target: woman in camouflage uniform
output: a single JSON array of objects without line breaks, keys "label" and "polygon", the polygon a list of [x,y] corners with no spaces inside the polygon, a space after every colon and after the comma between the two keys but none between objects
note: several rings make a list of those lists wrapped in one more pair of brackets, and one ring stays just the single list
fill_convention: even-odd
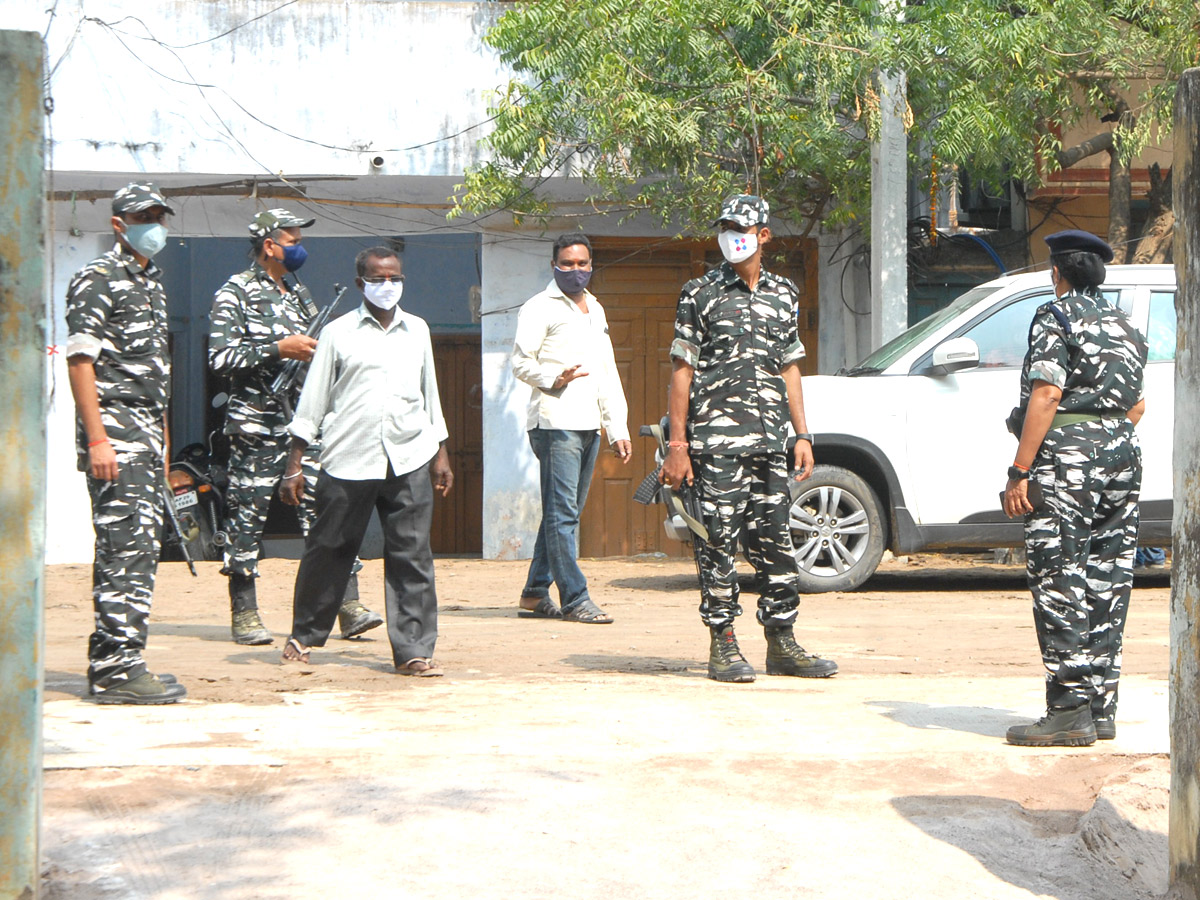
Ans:
[{"label": "woman in camouflage uniform", "polygon": [[1144,412],[1143,371],[1147,356],[1147,343],[1119,307],[1102,297],[1098,289],[1114,253],[1105,242],[1087,232],[1065,231],[1045,238],[1051,250],[1051,277],[1057,299],[1039,308],[1032,323],[1022,375],[1021,408],[1025,411],[1019,446],[1003,497],[1007,516],[1024,515],[1027,574],[1034,600],[1034,618],[1046,672],[1047,715],[1035,723],[1009,728],[1007,741],[1021,745],[1079,746],[1114,737],[1122,636],[1132,583],[1132,564],[1138,529],[1138,500],[1142,475],[1140,450],[1133,428]]}]

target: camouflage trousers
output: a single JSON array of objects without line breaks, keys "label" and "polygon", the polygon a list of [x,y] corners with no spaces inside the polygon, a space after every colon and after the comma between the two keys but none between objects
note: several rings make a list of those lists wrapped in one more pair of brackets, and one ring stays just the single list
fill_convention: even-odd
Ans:
[{"label": "camouflage trousers", "polygon": [[103,690],[139,676],[147,670],[141,654],[146,645],[149,617],[159,556],[163,509],[163,465],[160,457],[152,453],[118,454],[118,478],[113,482],[87,477],[96,540],[93,570],[93,596],[95,628],[89,639],[89,681],[94,689]]},{"label": "camouflage trousers", "polygon": [[[230,436],[229,485],[226,495],[226,530],[230,540],[225,549],[222,574],[235,574],[258,577],[258,560],[262,551],[262,539],[272,497],[284,473],[289,451],[290,439],[289,435],[271,436],[235,434]],[[307,536],[315,517],[314,491],[319,473],[319,447],[310,445],[301,460],[305,479],[305,492],[297,513],[302,534]]]},{"label": "camouflage trousers", "polygon": [[1115,715],[1123,636],[1132,583],[1132,565],[1139,524],[1138,503],[1142,473],[1140,450],[1131,423],[1110,421],[1079,423],[1051,431],[1036,458],[1031,476],[1043,488],[1044,508],[1025,517],[1028,580],[1034,599],[1034,619],[1046,672],[1047,707],[1071,708],[1090,703],[1094,717]]},{"label": "camouflage trousers", "polygon": [[782,627],[794,625],[798,607],[797,568],[788,520],[790,503],[788,463],[784,453],[736,456],[698,455],[691,459],[705,527],[709,530],[709,541],[696,540],[693,545],[701,580],[700,616],[706,625],[719,627],[731,623],[742,613],[735,559],[744,541],[747,558],[754,568],[759,596],[757,619],[763,626]]}]

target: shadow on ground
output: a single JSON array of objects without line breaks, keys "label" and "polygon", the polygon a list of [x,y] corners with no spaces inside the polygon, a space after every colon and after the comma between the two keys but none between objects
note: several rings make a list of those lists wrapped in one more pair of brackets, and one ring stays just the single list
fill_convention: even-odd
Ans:
[{"label": "shadow on ground", "polygon": [[[504,790],[461,784],[429,789],[402,787],[374,780],[369,793],[324,796],[318,810],[295,787],[295,780],[281,770],[257,770],[250,778],[225,771],[222,775],[231,782],[215,793],[204,788],[203,773],[143,770],[115,774],[111,786],[89,787],[77,800],[91,817],[109,821],[113,826],[101,833],[91,829],[82,834],[58,833],[47,844],[41,896],[46,900],[95,900],[112,897],[186,896],[204,898],[253,896],[267,900],[295,897],[294,888],[280,882],[277,868],[263,864],[264,852],[282,857],[326,844],[330,822],[352,812],[366,834],[385,829],[421,828],[426,818],[446,811],[484,816],[497,805],[513,804],[520,798]],[[189,885],[179,895],[163,887]],[[204,854],[194,852],[197,842],[208,847]],[[213,858],[224,861],[219,869],[211,867]]]},{"label": "shadow on ground", "polygon": [[1004,739],[1008,728],[1013,725],[1028,724],[1030,717],[1017,715],[1013,711],[973,706],[938,706],[918,702],[877,700],[867,701],[866,705],[878,708],[884,716],[896,722],[913,728],[925,730],[951,730]]},{"label": "shadow on ground", "polygon": [[1035,896],[1071,900],[1148,900],[1160,897],[1167,887],[1167,835],[1137,827],[1102,795],[1088,812],[1065,810],[1030,810],[1011,800],[971,795],[953,796],[901,796],[891,801],[896,811],[928,834],[972,855],[995,876]]},{"label": "shadow on ground", "polygon": [[604,672],[624,674],[640,674],[673,675],[688,677],[706,677],[706,670],[698,659],[683,659],[652,656],[643,656],[604,654],[571,654],[563,659],[561,663],[592,672]]}]

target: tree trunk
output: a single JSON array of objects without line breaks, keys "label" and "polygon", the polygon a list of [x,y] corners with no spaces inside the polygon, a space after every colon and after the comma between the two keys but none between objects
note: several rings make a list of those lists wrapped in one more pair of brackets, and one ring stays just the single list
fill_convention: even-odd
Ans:
[{"label": "tree trunk", "polygon": [[1148,195],[1149,211],[1146,226],[1138,243],[1136,251],[1130,261],[1136,264],[1170,262],[1175,222],[1175,216],[1172,208],[1171,193],[1172,174],[1169,170],[1166,176],[1162,176],[1160,168],[1156,162],[1149,168],[1150,188]]},{"label": "tree trunk", "polygon": [[1121,161],[1115,148],[1110,150],[1108,243],[1112,246],[1114,253],[1113,264],[1124,264],[1128,257],[1131,226],[1131,178],[1130,165]]},{"label": "tree trunk", "polygon": [[1170,687],[1171,777],[1169,829],[1170,896],[1183,900],[1200,899],[1200,665],[1200,473],[1194,463],[1200,456],[1200,363],[1195,348],[1200,347],[1200,169],[1200,69],[1188,69],[1179,80],[1175,102],[1173,204],[1178,217],[1174,253],[1179,289],[1176,301],[1178,322],[1174,401],[1174,511],[1170,632]]}]

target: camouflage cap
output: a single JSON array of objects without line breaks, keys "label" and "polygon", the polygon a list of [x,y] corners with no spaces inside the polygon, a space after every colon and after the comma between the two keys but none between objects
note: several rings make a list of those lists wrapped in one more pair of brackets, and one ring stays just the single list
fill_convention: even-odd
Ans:
[{"label": "camouflage cap", "polygon": [[743,227],[747,227],[768,223],[769,205],[764,199],[755,195],[743,194],[728,198],[722,207],[720,214],[714,222],[714,226],[723,221],[729,221]]},{"label": "camouflage cap", "polygon": [[304,219],[285,209],[275,208],[258,213],[254,218],[248,229],[253,237],[261,237],[283,228],[305,228],[315,224],[315,218]]},{"label": "camouflage cap", "polygon": [[115,193],[112,203],[112,210],[114,215],[122,215],[126,213],[143,211],[156,206],[163,206],[169,213],[174,214],[175,210],[170,205],[156,184],[149,182],[137,182],[129,184]]}]

